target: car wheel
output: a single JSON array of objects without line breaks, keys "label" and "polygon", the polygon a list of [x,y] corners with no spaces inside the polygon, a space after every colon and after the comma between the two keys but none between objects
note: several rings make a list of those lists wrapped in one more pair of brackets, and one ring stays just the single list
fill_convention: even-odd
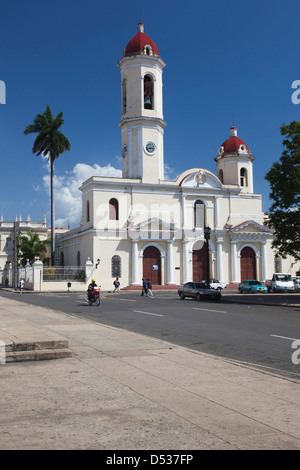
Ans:
[{"label": "car wheel", "polygon": [[181,291],[180,296],[181,300],[184,300],[185,298],[185,296]]},{"label": "car wheel", "polygon": [[198,293],[197,292],[196,299],[198,301],[202,300],[201,299],[201,295]]},{"label": "car wheel", "polygon": [[217,290],[219,292],[221,292],[222,288],[220,287],[218,287]]}]

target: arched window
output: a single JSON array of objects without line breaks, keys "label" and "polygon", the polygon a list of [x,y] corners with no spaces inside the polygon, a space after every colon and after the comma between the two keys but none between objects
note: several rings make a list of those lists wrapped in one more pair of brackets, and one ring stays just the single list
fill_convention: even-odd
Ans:
[{"label": "arched window", "polygon": [[89,199],[86,204],[86,221],[89,222],[90,220],[90,206]]},{"label": "arched window", "polygon": [[119,220],[119,216],[118,203],[117,199],[113,198],[109,200],[109,220]]},{"label": "arched window", "polygon": [[205,222],[205,206],[203,202],[204,201],[198,200],[197,199],[194,205],[194,227],[197,228],[204,228]]},{"label": "arched window", "polygon": [[153,81],[151,77],[147,75],[144,78],[144,109],[154,109],[153,106],[154,101],[153,100],[154,98],[153,93],[154,95],[154,90]]},{"label": "arched window", "polygon": [[112,258],[111,263],[111,267],[112,277],[114,278],[119,277],[117,278],[121,278],[121,260],[120,256],[116,255],[115,254]]},{"label": "arched window", "polygon": [[122,114],[125,114],[126,112],[126,79],[124,78],[122,82]]},{"label": "arched window", "polygon": [[247,186],[248,186],[247,177],[247,172],[246,168],[242,168],[240,171],[240,186],[244,187]]},{"label": "arched window", "polygon": [[220,169],[218,175],[219,179],[223,185],[223,171],[224,170]]}]

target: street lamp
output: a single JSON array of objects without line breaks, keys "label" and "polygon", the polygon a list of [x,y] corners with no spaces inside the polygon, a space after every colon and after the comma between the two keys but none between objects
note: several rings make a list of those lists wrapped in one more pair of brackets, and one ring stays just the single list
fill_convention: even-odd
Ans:
[{"label": "street lamp", "polygon": [[206,241],[206,258],[207,256],[206,262],[207,266],[206,277],[207,285],[209,288],[210,284],[210,272],[209,253],[209,242],[211,233],[211,229],[209,226],[205,226],[204,229],[204,238]]}]

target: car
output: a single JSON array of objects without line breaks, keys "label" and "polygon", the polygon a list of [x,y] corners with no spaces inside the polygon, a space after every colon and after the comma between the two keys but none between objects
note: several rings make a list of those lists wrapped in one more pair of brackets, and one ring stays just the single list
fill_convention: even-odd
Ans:
[{"label": "car", "polygon": [[183,301],[187,297],[195,298],[197,300],[203,300],[204,298],[208,298],[218,300],[221,298],[221,292],[215,289],[208,287],[206,283],[201,282],[188,282],[178,288],[178,294]]},{"label": "car", "polygon": [[221,291],[222,289],[226,288],[226,284],[224,283],[219,282],[217,279],[210,279],[210,287],[217,290]]},{"label": "car", "polygon": [[268,291],[267,287],[263,285],[260,281],[256,280],[244,280],[239,284],[238,289],[240,293],[246,292],[249,293],[267,293]]},{"label": "car", "polygon": [[293,276],[294,287],[294,291],[296,292],[300,292],[300,276],[295,276],[294,278]]}]

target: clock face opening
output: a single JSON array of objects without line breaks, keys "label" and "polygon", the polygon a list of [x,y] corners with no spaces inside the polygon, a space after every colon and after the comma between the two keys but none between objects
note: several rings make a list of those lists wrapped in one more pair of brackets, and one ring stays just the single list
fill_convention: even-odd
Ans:
[{"label": "clock face opening", "polygon": [[154,142],[149,141],[149,142],[146,143],[144,148],[145,152],[149,155],[153,155],[156,151],[156,146]]}]

